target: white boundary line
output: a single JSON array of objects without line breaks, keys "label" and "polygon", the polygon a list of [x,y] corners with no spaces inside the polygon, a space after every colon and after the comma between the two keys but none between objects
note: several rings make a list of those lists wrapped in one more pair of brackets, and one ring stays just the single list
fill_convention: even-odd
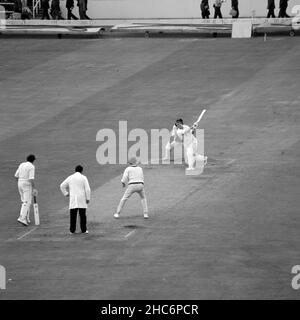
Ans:
[{"label": "white boundary line", "polygon": [[38,227],[34,227],[34,228],[27,232],[21,236],[16,239],[19,240],[20,240],[28,235],[32,232],[36,230],[37,228]]}]

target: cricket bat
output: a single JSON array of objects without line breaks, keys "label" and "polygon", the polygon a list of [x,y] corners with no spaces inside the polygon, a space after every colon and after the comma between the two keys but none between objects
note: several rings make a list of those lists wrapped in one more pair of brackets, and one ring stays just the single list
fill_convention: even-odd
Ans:
[{"label": "cricket bat", "polygon": [[206,111],[206,109],[203,109],[200,115],[195,123],[197,123],[198,124],[201,120],[204,115],[204,114]]},{"label": "cricket bat", "polygon": [[37,196],[33,196],[33,207],[34,213],[35,225],[40,225],[39,213],[39,209],[37,201]]}]

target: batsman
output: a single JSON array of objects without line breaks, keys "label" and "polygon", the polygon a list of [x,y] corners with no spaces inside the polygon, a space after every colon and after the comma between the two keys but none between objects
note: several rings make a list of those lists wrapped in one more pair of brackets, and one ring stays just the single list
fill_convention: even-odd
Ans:
[{"label": "batsman", "polygon": [[19,217],[17,220],[20,223],[25,226],[28,226],[29,222],[28,219],[28,215],[32,201],[32,196],[37,195],[37,191],[34,184],[35,174],[35,167],[33,164],[36,158],[35,156],[31,154],[27,157],[27,161],[20,164],[15,174],[15,177],[18,181],[18,188],[22,204]]},{"label": "batsman", "polygon": [[165,156],[162,161],[169,159],[170,152],[172,148],[173,148],[178,144],[183,144],[184,148],[184,156],[185,160],[188,165],[187,170],[194,170],[195,166],[196,160],[202,160],[205,165],[207,161],[207,157],[197,153],[198,144],[197,139],[195,136],[195,131],[206,110],[204,109],[200,115],[197,120],[191,127],[184,124],[182,119],[177,119],[173,127],[171,136],[174,140],[172,142],[168,142],[165,148]]}]

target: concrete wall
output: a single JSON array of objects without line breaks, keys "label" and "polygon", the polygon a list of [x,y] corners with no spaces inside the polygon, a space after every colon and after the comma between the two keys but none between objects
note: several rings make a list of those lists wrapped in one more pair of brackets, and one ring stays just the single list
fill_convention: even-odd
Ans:
[{"label": "concrete wall", "polygon": [[[91,18],[100,19],[124,19],[155,18],[200,18],[200,7],[199,9],[200,0],[88,0],[88,14]],[[255,16],[264,17],[266,16],[267,8],[267,0],[239,0],[240,16],[244,17],[248,17],[252,16],[252,12],[255,11]],[[229,17],[229,13],[231,5],[231,0],[227,0],[223,5],[222,10],[224,17]],[[293,6],[300,3],[300,0],[290,0],[289,3],[288,13],[290,13]],[[209,0],[211,10],[211,14],[213,14],[214,10],[212,6],[215,0]],[[61,0],[61,7],[65,14],[65,0]],[[74,13],[78,16],[77,4],[77,0],[73,0],[76,2]],[[275,0],[276,6],[276,15],[278,12],[279,0]]]}]

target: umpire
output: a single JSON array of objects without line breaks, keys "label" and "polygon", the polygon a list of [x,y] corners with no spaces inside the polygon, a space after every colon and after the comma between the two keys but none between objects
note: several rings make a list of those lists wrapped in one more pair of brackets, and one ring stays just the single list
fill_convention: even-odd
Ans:
[{"label": "umpire", "polygon": [[91,191],[87,177],[82,174],[83,168],[80,164],[75,169],[75,173],[71,175],[61,183],[60,188],[63,194],[67,197],[69,197],[70,221],[70,233],[74,234],[76,230],[77,214],[79,210],[81,233],[89,233],[86,226],[87,220],[86,215],[86,211],[88,204],[90,201]]}]

